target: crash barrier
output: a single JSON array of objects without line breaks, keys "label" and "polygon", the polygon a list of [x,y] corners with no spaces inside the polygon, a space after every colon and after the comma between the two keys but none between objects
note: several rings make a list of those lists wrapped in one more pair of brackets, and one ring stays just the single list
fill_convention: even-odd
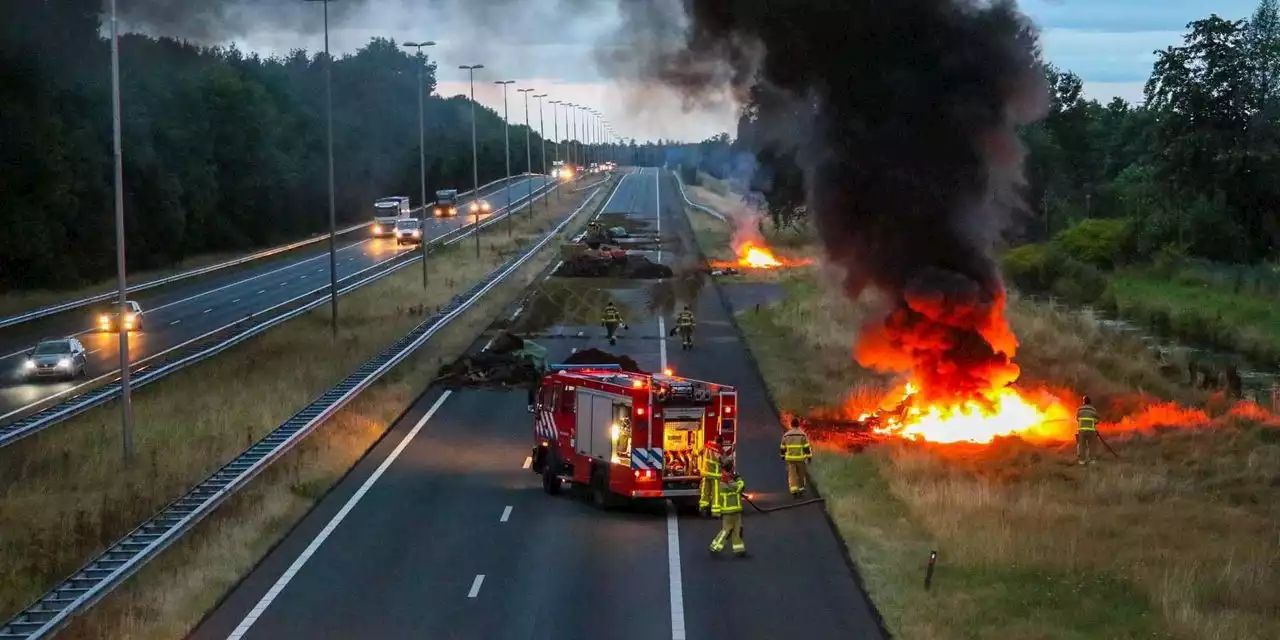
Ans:
[{"label": "crash barrier", "polygon": [[[249,322],[329,289],[330,285],[326,284],[308,292],[249,315],[235,322],[205,333],[133,364],[131,387],[138,388],[159,380],[181,369],[212,357],[273,327],[302,315],[328,302],[331,297],[327,294],[256,325]],[[91,386],[113,378],[111,382],[73,397],[0,427],[0,448],[41,431],[76,415],[114,399],[121,394],[122,386],[117,371],[91,380],[79,386]],[[339,286],[339,297],[421,261],[421,250],[404,253],[342,278],[350,283]],[[475,223],[468,223],[433,239],[428,243],[449,246],[470,236],[474,231]],[[479,229],[486,228],[530,204],[528,196],[524,196],[482,222]],[[549,194],[559,186],[552,181],[535,190],[533,196],[534,201]]]},{"label": "crash barrier", "polygon": [[698,210],[706,213],[722,221],[727,221],[724,215],[710,208],[694,202],[688,197],[685,191],[685,186],[680,175],[680,171],[674,171],[676,179],[682,198],[688,206],[692,207]]},{"label": "crash barrier", "polygon": [[[254,261],[327,240],[330,235],[326,233],[299,241],[265,250],[221,263],[198,268],[127,287],[127,293],[131,294]],[[109,301],[119,295],[116,290],[81,299],[52,305],[14,316],[0,319],[0,329],[96,303]],[[335,231],[335,235],[343,235],[369,226],[370,222],[363,222]],[[480,192],[508,179],[504,177],[479,187]],[[470,196],[475,190],[458,194],[459,198]],[[539,175],[523,173],[511,179]],[[423,210],[421,206],[410,211]],[[434,206],[434,201],[426,206]]]},{"label": "crash barrier", "polygon": [[580,207],[568,215],[529,249],[493,271],[469,290],[454,297],[450,302],[374,358],[366,363],[184,495],[127,535],[20,613],[0,627],[0,638],[45,639],[67,624],[71,617],[85,611],[174,543],[228,498],[299,443],[317,427],[406,358],[451,321],[458,317],[525,263],[554,238],[592,202],[598,188]]}]

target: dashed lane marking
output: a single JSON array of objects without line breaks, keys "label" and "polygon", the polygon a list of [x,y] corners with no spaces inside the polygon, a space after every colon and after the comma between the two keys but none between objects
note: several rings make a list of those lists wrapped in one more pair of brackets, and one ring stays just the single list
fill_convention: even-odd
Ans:
[{"label": "dashed lane marking", "polygon": [[468,593],[467,598],[473,599],[477,597],[485,577],[485,574],[478,574],[475,578]]}]

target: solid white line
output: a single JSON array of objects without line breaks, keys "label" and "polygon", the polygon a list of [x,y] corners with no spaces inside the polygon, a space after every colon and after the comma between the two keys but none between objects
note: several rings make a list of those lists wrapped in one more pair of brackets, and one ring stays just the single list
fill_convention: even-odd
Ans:
[{"label": "solid white line", "polygon": [[473,599],[477,597],[485,576],[484,574],[477,574],[468,593],[467,597]]},{"label": "solid white line", "polygon": [[656,229],[658,237],[657,262],[661,262],[662,258],[661,229],[661,211],[660,188],[660,179],[661,171],[655,168],[655,177],[656,217]]},{"label": "solid white line", "polygon": [[678,521],[674,505],[668,500],[667,507],[667,527],[668,561],[670,580],[670,600],[672,635],[672,640],[685,640],[686,638],[679,543]]},{"label": "solid white line", "polygon": [[600,210],[600,214],[607,212],[609,205],[616,196],[621,190],[621,186],[631,174],[626,174],[620,179],[614,190],[606,201],[604,205]]},{"label": "solid white line", "polygon": [[658,327],[660,354],[660,368],[664,371],[667,367],[667,362],[666,335],[664,318],[660,315],[657,319]]},{"label": "solid white line", "polygon": [[530,469],[532,460],[531,457],[527,456],[524,461],[522,468],[525,469]]},{"label": "solid white line", "polygon": [[228,640],[240,640],[252,626],[350,512],[399,456],[442,405],[452,392],[446,390],[422,418],[413,427],[391,453],[331,520],[262,598],[228,637]]},{"label": "solid white line", "polygon": [[513,507],[509,505],[504,507],[504,509],[502,514],[500,518],[500,522],[507,522],[511,514]]}]

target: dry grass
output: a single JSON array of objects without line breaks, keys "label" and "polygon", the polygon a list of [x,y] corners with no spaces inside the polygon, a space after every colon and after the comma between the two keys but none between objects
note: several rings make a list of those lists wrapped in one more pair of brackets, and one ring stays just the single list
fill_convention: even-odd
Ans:
[{"label": "dry grass", "polygon": [[[811,471],[875,601],[893,634],[907,639],[1175,638],[1217,640],[1280,638],[1280,527],[1280,431],[1240,415],[1223,414],[1202,424],[1152,431],[1111,442],[1124,458],[1081,469],[1069,447],[1036,447],[1014,439],[987,446],[946,446],[884,441],[856,453],[821,443]],[[739,320],[781,410],[802,413],[841,405],[849,395],[876,397],[882,379],[852,362],[852,345],[867,309],[831,294],[834,278],[814,268],[784,272],[779,280],[788,297],[771,307],[739,313]],[[1012,301],[1008,315],[1022,342],[1018,357],[1026,382],[1073,388],[1110,399],[1150,395],[1187,402],[1207,400],[1159,371],[1153,355],[1143,343],[1111,332],[1087,318],[1073,318],[1027,301]],[[940,552],[932,590],[922,588],[929,551]]]},{"label": "dry grass", "polygon": [[[501,223],[482,235],[482,258],[476,259],[471,241],[433,254],[431,288],[423,291],[420,270],[411,267],[344,298],[341,336],[335,344],[330,338],[326,308],[272,330],[257,339],[145,389],[135,396],[137,462],[126,467],[119,462],[117,407],[107,406],[0,451],[0,582],[0,610],[7,617],[135,525],[283,421],[345,375],[424,319],[423,313],[442,304],[548,230],[565,213],[581,205],[586,192],[552,200],[550,214],[536,206],[533,217],[518,214],[511,237]],[[486,323],[463,321],[437,339],[342,412],[201,528],[216,529],[219,535],[190,539],[144,572],[161,578],[137,580],[81,623],[70,637],[170,637],[191,625],[385,430],[447,358],[452,357]],[[468,317],[477,319],[520,291],[519,283],[500,286]],[[516,280],[526,279],[557,250],[553,242]]]}]

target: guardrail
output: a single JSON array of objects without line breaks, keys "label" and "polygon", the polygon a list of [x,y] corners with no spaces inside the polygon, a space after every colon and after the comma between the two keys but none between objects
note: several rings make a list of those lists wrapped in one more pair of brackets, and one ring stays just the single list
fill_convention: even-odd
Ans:
[{"label": "guardrail", "polygon": [[[134,364],[131,388],[138,388],[159,380],[183,368],[212,357],[273,327],[304,314],[330,300],[327,294],[257,325],[244,326],[244,321],[263,316],[330,288],[327,284],[313,290],[254,313],[236,322],[205,333]],[[73,397],[0,427],[0,449],[120,396],[122,386],[116,371],[87,382],[81,386],[98,384],[111,377],[117,377],[114,381]],[[422,259],[421,251],[412,251],[384,261],[342,278],[355,281],[339,287],[338,296],[343,295],[416,263]],[[554,191],[560,185],[551,181],[537,188],[531,200],[527,195],[498,210],[501,215],[492,215],[481,223],[479,228],[483,229],[504,219]],[[432,239],[430,243],[448,246],[467,238],[475,231],[475,223],[469,223]],[[217,341],[202,347],[200,343],[210,340],[215,336],[221,336]],[[363,277],[359,276],[388,264],[391,265]]]},{"label": "guardrail", "polygon": [[[320,242],[328,238],[328,234],[321,235],[265,250],[221,263],[198,268],[127,287],[129,294],[161,286],[268,257]],[[0,329],[85,306],[110,300],[118,296],[118,292],[112,291],[77,300],[52,305],[21,314],[0,319]],[[342,235],[369,226],[370,222],[363,222],[336,231],[334,235]],[[507,181],[506,177],[481,186],[478,190],[482,192],[501,182]],[[512,176],[512,180],[538,175],[523,173],[517,176]],[[459,193],[459,198],[470,197],[476,190]],[[421,206],[412,211],[424,210]],[[434,201],[426,206],[434,206]]]},{"label": "guardrail", "polygon": [[674,172],[681,195],[687,205],[711,215],[722,221],[727,221],[724,215],[706,206],[694,202],[687,196],[683,182],[678,170]]},{"label": "guardrail", "polygon": [[579,208],[571,213],[529,249],[493,271],[469,290],[455,297],[445,306],[381,353],[366,363],[191,490],[120,540],[1,627],[0,638],[30,639],[47,637],[65,625],[71,617],[88,609],[180,538],[224,501],[299,443],[317,427],[411,354],[441,329],[464,312],[533,256],[583,211],[598,192],[598,187]]}]

